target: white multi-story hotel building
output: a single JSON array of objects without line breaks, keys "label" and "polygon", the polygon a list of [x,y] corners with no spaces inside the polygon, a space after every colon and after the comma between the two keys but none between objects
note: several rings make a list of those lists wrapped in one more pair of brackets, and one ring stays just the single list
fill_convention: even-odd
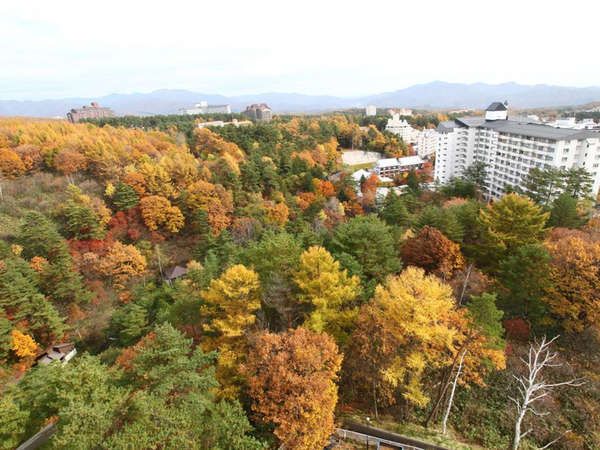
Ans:
[{"label": "white multi-story hotel building", "polygon": [[413,139],[413,134],[415,131],[408,123],[406,120],[400,119],[400,115],[398,113],[394,113],[390,119],[388,119],[385,130],[394,134],[402,138],[405,142],[410,143]]},{"label": "white multi-story hotel building", "polygon": [[424,158],[428,158],[436,153],[439,143],[439,134],[437,131],[430,129],[426,129],[422,130],[414,130],[417,131],[413,133],[413,147],[415,152],[419,157]]},{"label": "white multi-story hotel building", "polygon": [[506,106],[496,101],[488,107],[484,117],[465,117],[446,122],[441,122],[437,129],[439,136],[435,167],[435,179],[443,184],[456,177],[460,177],[465,169],[477,161],[485,162],[487,171],[486,187],[490,198],[499,199],[505,191],[505,187],[523,188],[523,182],[531,168],[545,169],[553,167],[558,169],[585,168],[593,177],[593,194],[597,195],[600,188],[600,133],[594,131],[559,128],[525,121],[509,120]]}]

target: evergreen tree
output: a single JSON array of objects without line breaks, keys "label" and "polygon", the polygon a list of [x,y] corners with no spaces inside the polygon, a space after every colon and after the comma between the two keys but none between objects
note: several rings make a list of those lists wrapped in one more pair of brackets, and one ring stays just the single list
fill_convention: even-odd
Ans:
[{"label": "evergreen tree", "polygon": [[117,210],[127,210],[135,208],[139,203],[139,198],[135,190],[130,186],[124,183],[120,182],[116,185],[114,194],[112,198],[112,202]]},{"label": "evergreen tree", "polygon": [[382,281],[389,275],[401,271],[402,265],[390,227],[374,215],[358,216],[345,223],[340,224],[335,230],[329,247],[334,255],[345,253],[351,255],[362,267],[364,273],[368,280],[372,279]]},{"label": "evergreen tree", "polygon": [[486,181],[487,175],[487,165],[483,162],[477,161],[465,169],[462,176],[463,180],[476,186],[480,188],[484,186]]},{"label": "evergreen tree", "polygon": [[574,198],[585,198],[590,195],[593,183],[593,178],[585,168],[570,168],[563,172],[565,188],[565,192]]},{"label": "evergreen tree", "polygon": [[410,222],[410,215],[402,199],[392,190],[390,190],[385,200],[381,213],[381,217],[385,220],[388,225],[393,225],[408,226]]},{"label": "evergreen tree", "polygon": [[524,181],[524,187],[523,192],[535,202],[541,205],[548,205],[554,197],[560,194],[564,188],[564,173],[560,169],[552,168],[543,170],[538,168],[532,168],[529,172]]},{"label": "evergreen tree", "polygon": [[577,200],[568,193],[566,192],[556,198],[552,203],[552,207],[550,211],[550,217],[547,224],[552,227],[558,227],[575,228],[582,223],[577,211]]},{"label": "evergreen tree", "polygon": [[417,217],[413,226],[415,233],[425,226],[429,226],[437,229],[450,239],[459,243],[463,241],[464,231],[460,223],[452,210],[440,208],[432,205],[427,205]]},{"label": "evergreen tree", "polygon": [[548,308],[546,303],[542,301],[546,289],[550,286],[549,275],[549,268],[550,256],[548,252],[541,244],[529,244],[518,248],[515,254],[509,256],[500,262],[498,273],[499,304],[506,311],[509,318],[520,317],[532,324],[537,324],[547,313]]}]

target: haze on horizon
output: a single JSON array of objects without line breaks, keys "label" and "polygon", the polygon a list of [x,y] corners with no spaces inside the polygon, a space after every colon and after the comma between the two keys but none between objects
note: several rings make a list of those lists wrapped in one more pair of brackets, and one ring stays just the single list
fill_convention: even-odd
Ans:
[{"label": "haze on horizon", "polygon": [[0,39],[3,44],[0,54],[0,99],[31,100],[70,97],[97,97],[112,93],[148,92],[158,89],[185,89],[212,94],[235,95],[268,92],[292,92],[344,96],[351,96],[391,91],[430,81],[541,84],[581,87],[600,85],[600,67],[590,49],[595,41],[596,20],[600,6],[595,2],[575,3],[565,8],[554,2],[509,0],[485,5],[477,1],[392,2],[376,0],[368,3],[308,0],[300,4],[277,1],[186,2],[179,0],[152,2],[106,0],[100,4],[69,0],[57,2],[35,0],[19,4],[15,2],[0,4]]}]

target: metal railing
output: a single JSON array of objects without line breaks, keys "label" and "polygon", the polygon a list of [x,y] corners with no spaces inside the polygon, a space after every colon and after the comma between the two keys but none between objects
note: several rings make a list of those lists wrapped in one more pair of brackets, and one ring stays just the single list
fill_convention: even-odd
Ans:
[{"label": "metal railing", "polygon": [[404,450],[423,450],[422,448],[380,438],[375,436],[364,434],[349,430],[343,429],[336,429],[336,434],[339,438],[346,439],[372,445],[376,448],[379,449],[382,444],[388,447]]}]

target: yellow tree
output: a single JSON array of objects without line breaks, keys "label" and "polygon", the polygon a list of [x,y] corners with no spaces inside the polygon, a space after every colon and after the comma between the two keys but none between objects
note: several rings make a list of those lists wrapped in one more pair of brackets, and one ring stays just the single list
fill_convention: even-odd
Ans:
[{"label": "yellow tree", "polygon": [[426,370],[436,370],[448,364],[448,356],[456,352],[454,344],[459,332],[455,326],[459,314],[455,309],[451,288],[433,276],[426,276],[423,270],[415,267],[409,267],[398,276],[389,277],[384,285],[377,286],[374,297],[371,301],[369,307],[383,326],[386,333],[396,349],[392,358],[380,367],[380,373],[384,381],[401,390],[403,398],[408,402],[421,407],[427,405],[430,399],[423,387],[423,376]]},{"label": "yellow tree", "polygon": [[493,266],[497,265],[500,260],[514,253],[516,249],[524,245],[537,243],[544,237],[546,223],[550,213],[545,213],[530,199],[513,193],[505,196],[500,200],[481,210],[478,221],[484,233],[484,241],[477,250],[480,255],[482,264]]},{"label": "yellow tree", "polygon": [[547,289],[544,299],[550,306],[551,311],[561,320],[561,324],[568,332],[579,332],[588,326],[600,326],[600,242],[591,242],[575,236],[568,236],[553,242],[548,242],[546,246],[552,258],[550,265],[549,277],[552,282]]},{"label": "yellow tree", "polygon": [[208,289],[201,294],[206,303],[210,320],[206,328],[207,332],[212,335],[206,342],[207,350],[219,350],[219,358],[217,368],[217,376],[223,387],[223,396],[232,397],[236,394],[239,384],[238,367],[247,351],[248,346],[247,333],[256,320],[255,312],[260,308],[260,284],[258,274],[242,265],[235,265],[226,270],[219,278],[211,281]]},{"label": "yellow tree", "polygon": [[340,268],[340,263],[336,261],[327,250],[319,246],[312,246],[301,255],[300,265],[294,277],[295,282],[300,290],[299,301],[308,304],[312,307],[304,326],[318,333],[325,331],[334,337],[339,345],[347,342],[349,330],[357,314],[357,308],[351,304],[359,293],[360,279],[355,276],[348,276],[347,271]]},{"label": "yellow tree", "polygon": [[200,180],[187,187],[185,194],[185,200],[186,205],[193,213],[200,209],[207,211],[209,221],[213,234],[217,235],[231,223],[231,216],[233,212],[233,198],[231,192],[227,191],[222,185],[217,185],[204,181]]},{"label": "yellow tree", "polygon": [[98,269],[101,274],[112,278],[115,288],[124,289],[127,282],[134,277],[143,275],[146,269],[147,263],[146,259],[134,245],[124,245],[117,240],[98,264]]},{"label": "yellow tree", "polygon": [[23,162],[17,153],[9,149],[4,149],[0,148],[0,175],[7,179],[11,179],[23,174],[27,170]]},{"label": "yellow tree", "polygon": [[30,336],[14,328],[11,332],[11,348],[18,357],[22,359],[35,356],[38,346],[34,339]]},{"label": "yellow tree", "polygon": [[184,226],[184,217],[177,206],[173,206],[169,200],[164,197],[155,195],[142,198],[140,202],[140,208],[142,216],[147,227],[152,231],[156,231],[160,226],[164,226],[169,231],[175,233],[179,231]]}]

